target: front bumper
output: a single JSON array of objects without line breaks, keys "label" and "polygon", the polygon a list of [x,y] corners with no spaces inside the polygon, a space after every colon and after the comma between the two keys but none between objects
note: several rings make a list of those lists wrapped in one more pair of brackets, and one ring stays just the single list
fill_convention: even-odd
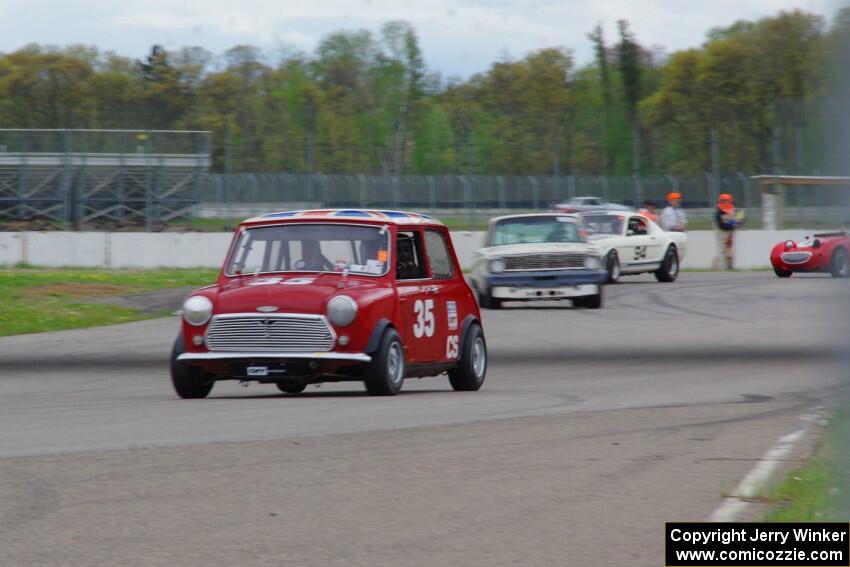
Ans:
[{"label": "front bumper", "polygon": [[572,269],[574,270],[556,270],[522,271],[496,273],[489,273],[484,277],[488,290],[497,287],[520,288],[552,288],[571,287],[589,285],[602,285],[607,281],[608,275],[607,270]]},{"label": "front bumper", "polygon": [[197,361],[214,361],[267,359],[282,360],[290,359],[295,360],[307,360],[353,362],[361,362],[366,363],[372,360],[371,356],[364,353],[309,352],[248,352],[219,352],[183,353],[178,356],[178,360]]},{"label": "front bumper", "polygon": [[573,298],[584,297],[599,294],[600,286],[596,284],[584,284],[575,286],[545,287],[516,287],[498,286],[490,288],[490,296],[495,299],[514,300],[555,299]]}]

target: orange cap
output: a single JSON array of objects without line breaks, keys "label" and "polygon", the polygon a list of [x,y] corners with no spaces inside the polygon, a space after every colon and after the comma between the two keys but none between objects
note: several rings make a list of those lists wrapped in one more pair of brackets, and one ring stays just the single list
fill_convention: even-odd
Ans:
[{"label": "orange cap", "polygon": [[718,198],[718,202],[727,202],[731,203],[733,202],[733,198],[731,194],[725,193],[721,193]]},{"label": "orange cap", "polygon": [[723,193],[718,196],[718,208],[723,211],[727,213],[734,209],[733,198],[731,194]]},{"label": "orange cap", "polygon": [[677,192],[674,191],[667,194],[667,200],[670,201],[677,199],[681,199],[682,197],[681,193]]}]

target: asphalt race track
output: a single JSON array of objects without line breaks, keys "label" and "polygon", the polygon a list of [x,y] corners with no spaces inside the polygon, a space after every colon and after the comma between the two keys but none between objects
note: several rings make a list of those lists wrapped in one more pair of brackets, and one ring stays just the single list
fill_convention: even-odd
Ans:
[{"label": "asphalt race track", "polygon": [[[490,357],[487,381],[479,393],[453,393],[444,377],[408,381],[400,397],[367,397],[360,384],[326,384],[296,396],[281,395],[274,386],[218,383],[208,400],[179,400],[170,388],[166,359],[176,331],[176,320],[156,320],[103,328],[0,339],[0,565],[566,565],[662,565],[663,521],[706,519],[779,436],[798,428],[843,391],[834,351],[843,345],[847,283],[818,275],[780,280],[770,272],[721,274],[685,273],[675,284],[659,284],[651,277],[630,278],[606,289],[606,305],[602,310],[579,310],[557,304],[509,307],[483,313]],[[814,424],[793,458],[803,458],[818,430]],[[757,519],[761,508],[754,504],[746,514]]]}]

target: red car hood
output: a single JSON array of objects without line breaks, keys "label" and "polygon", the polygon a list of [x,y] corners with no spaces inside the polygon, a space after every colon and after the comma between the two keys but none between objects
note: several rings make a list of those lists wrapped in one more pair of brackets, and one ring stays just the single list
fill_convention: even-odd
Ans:
[{"label": "red car hood", "polygon": [[377,281],[359,277],[349,277],[344,280],[344,288],[339,287],[343,280],[343,276],[338,274],[325,274],[321,275],[283,276],[248,276],[233,280],[220,288],[215,300],[214,313],[256,313],[259,307],[276,307],[275,313],[290,313],[323,314],[328,297],[340,293],[346,293],[356,299],[365,292],[381,287]]}]

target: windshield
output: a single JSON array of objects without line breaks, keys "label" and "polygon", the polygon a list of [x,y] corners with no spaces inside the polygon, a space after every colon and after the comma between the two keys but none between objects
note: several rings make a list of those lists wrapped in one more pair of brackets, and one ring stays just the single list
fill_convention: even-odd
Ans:
[{"label": "windshield", "polygon": [[578,225],[572,218],[563,216],[543,216],[539,217],[523,217],[500,220],[493,226],[490,242],[491,246],[528,243],[544,243],[583,242]]},{"label": "windshield", "polygon": [[382,275],[387,272],[389,248],[389,232],[378,227],[337,224],[311,224],[303,223],[251,228],[243,230],[226,265],[225,274],[230,275],[257,273],[294,271],[303,272],[342,272],[346,270],[353,274]]},{"label": "windshield", "polygon": [[587,215],[583,217],[585,226],[594,234],[604,234],[621,235],[624,217],[620,215],[608,214],[603,215]]}]

